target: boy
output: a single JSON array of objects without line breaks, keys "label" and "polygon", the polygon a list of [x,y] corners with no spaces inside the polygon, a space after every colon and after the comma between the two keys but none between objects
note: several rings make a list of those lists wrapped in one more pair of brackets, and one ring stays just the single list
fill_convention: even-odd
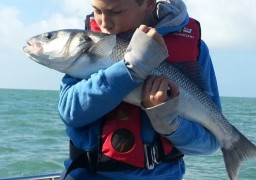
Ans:
[{"label": "boy", "polygon": [[[94,9],[94,19],[90,19],[89,29],[110,34],[115,34],[131,41],[123,60],[106,69],[94,74],[88,79],[78,79],[65,75],[62,81],[60,94],[59,107],[60,115],[67,127],[67,133],[70,139],[70,159],[64,162],[66,169],[63,173],[62,178],[69,179],[170,179],[177,180],[182,179],[185,172],[185,166],[182,158],[183,154],[209,154],[217,150],[219,146],[215,137],[199,124],[182,118],[178,116],[179,94],[179,87],[164,76],[148,76],[151,70],[158,66],[168,56],[167,61],[196,61],[202,66],[202,73],[213,94],[210,98],[220,107],[219,95],[214,72],[207,47],[200,37],[200,27],[196,21],[188,17],[185,4],[179,0],[92,0],[91,3]],[[140,107],[121,102],[123,98],[132,90],[143,82],[142,103]],[[166,54],[167,49],[170,56]],[[163,35],[163,39],[159,34]]]}]

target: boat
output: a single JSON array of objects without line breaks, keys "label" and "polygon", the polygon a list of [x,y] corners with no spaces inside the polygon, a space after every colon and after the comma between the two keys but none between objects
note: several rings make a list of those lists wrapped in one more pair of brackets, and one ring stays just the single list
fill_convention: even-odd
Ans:
[{"label": "boat", "polygon": [[60,173],[55,173],[57,174],[48,174],[44,175],[30,176],[19,177],[11,178],[5,178],[1,179],[0,177],[0,180],[60,180]]}]

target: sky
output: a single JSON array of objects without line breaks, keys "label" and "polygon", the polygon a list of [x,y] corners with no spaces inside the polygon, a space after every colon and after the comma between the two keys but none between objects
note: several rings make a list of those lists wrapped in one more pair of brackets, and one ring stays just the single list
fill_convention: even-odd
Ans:
[{"label": "sky", "polygon": [[[29,37],[49,31],[61,29],[83,29],[85,16],[92,11],[90,0],[0,0],[0,88],[21,89],[29,89],[58,90],[63,74],[40,65],[29,59],[23,51],[23,47]],[[243,97],[256,97],[256,14],[254,11],[256,4],[255,0],[238,1],[222,0],[212,1],[214,0],[184,0],[187,6],[188,12],[190,16],[200,21],[202,32],[202,38],[208,45],[215,70],[219,87],[220,96]]]}]

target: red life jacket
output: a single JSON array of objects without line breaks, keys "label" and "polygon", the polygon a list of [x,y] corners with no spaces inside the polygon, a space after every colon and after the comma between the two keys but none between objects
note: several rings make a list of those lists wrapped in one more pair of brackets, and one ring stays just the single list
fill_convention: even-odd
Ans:
[{"label": "red life jacket", "polygon": [[[141,111],[140,107],[135,106],[127,103],[122,103],[117,107],[105,117],[105,123],[103,127],[102,134],[102,147],[101,151],[103,155],[108,157],[113,160],[141,168],[145,168],[149,162],[148,156],[144,153],[148,153],[142,141],[141,136],[141,132],[140,115]],[[167,34],[163,37],[167,46],[168,50],[170,56],[165,60],[172,62],[176,62],[197,61],[199,54],[201,35],[199,22],[191,18],[190,17],[189,23],[179,31]],[[162,145],[162,149],[164,156],[162,159],[172,159],[167,157],[172,155],[174,148],[170,141],[163,137],[161,137],[160,140]],[[96,23],[94,19],[90,19],[90,29],[94,31],[100,31],[100,29]]]},{"label": "red life jacket", "polygon": [[[188,24],[180,30],[176,32],[170,33],[169,33],[163,37],[167,47],[170,56],[167,59],[168,61],[173,62],[197,61],[199,56],[200,46],[201,36],[201,32],[200,23],[196,20],[192,18],[190,18]],[[91,26],[89,26],[92,31],[96,31],[99,32],[101,31],[99,27],[93,18],[90,18],[89,22]]]},{"label": "red life jacket", "polygon": [[[144,145],[141,138],[141,131],[140,116],[141,110],[139,107],[125,103],[121,103],[121,104],[105,116],[105,122],[102,128],[102,134],[100,138],[99,148],[98,150],[88,151],[75,147],[71,140],[70,143],[70,158],[72,162],[65,174],[64,178],[73,170],[79,168],[86,168],[92,171],[101,171],[122,170],[134,168],[146,168],[150,169],[154,168],[154,163],[164,162],[168,162],[183,156],[171,143],[169,140],[161,136],[157,142],[152,145]],[[197,61],[199,54],[201,37],[200,30],[200,24],[195,20],[190,18],[189,23],[179,31],[167,34],[164,38],[166,44],[170,55],[166,60],[172,62],[190,62]],[[88,15],[85,22],[85,30],[101,31],[94,20],[90,19],[91,15]]]},{"label": "red life jacket", "polygon": [[194,62],[198,60],[200,51],[201,33],[200,25],[199,22],[194,19],[190,18],[189,23],[179,31],[177,32],[170,33],[166,35],[163,37],[165,41],[167,47],[168,49],[169,55],[170,56],[166,59],[171,62]]}]

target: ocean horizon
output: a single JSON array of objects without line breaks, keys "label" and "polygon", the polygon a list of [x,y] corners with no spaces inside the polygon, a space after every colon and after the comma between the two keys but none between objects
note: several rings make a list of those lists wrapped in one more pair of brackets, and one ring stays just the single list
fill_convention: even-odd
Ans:
[{"label": "ocean horizon", "polygon": [[[57,107],[59,95],[59,91],[55,90],[32,90],[10,89],[0,89],[0,121],[2,129],[0,132],[0,179],[4,178],[41,175],[55,173],[59,173],[64,169],[63,162],[68,156],[68,138],[65,133],[65,126],[59,116]],[[250,140],[256,144],[256,98],[242,97],[221,97],[221,100],[223,113],[232,124]],[[228,179],[225,169],[224,163],[221,151],[220,150],[210,155],[198,156],[191,156],[187,155],[184,157],[186,165],[186,173],[184,179],[189,180],[199,180],[203,179],[210,180],[224,180]],[[256,159],[243,162],[240,170],[238,179],[245,180],[256,180]]]}]

